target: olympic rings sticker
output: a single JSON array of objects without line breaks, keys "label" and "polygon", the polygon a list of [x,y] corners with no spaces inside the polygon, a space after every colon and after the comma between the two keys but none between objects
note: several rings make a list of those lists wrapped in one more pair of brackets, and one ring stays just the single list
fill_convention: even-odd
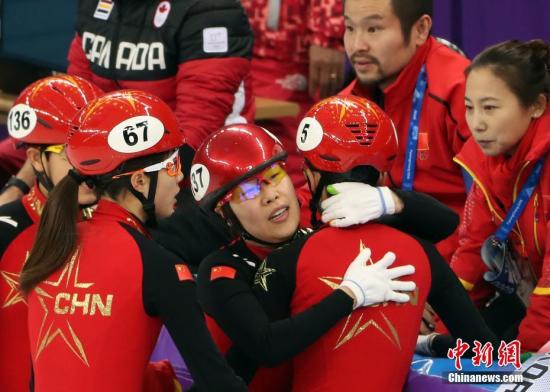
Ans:
[{"label": "olympic rings sticker", "polygon": [[300,123],[296,137],[296,143],[298,147],[301,151],[310,151],[316,148],[321,142],[323,138],[323,129],[321,125],[315,118],[311,117],[305,117]]},{"label": "olympic rings sticker", "polygon": [[205,165],[201,164],[195,164],[191,167],[190,174],[191,190],[196,201],[200,201],[204,196],[209,186],[210,179],[210,175],[208,169]]},{"label": "olympic rings sticker", "polygon": [[123,121],[114,127],[108,135],[108,145],[114,150],[123,153],[133,153],[143,151],[154,146],[161,140],[164,133],[164,126],[160,120],[151,116],[136,116]]},{"label": "olympic rings sticker", "polygon": [[29,135],[35,129],[37,122],[37,116],[35,110],[26,104],[18,104],[13,106],[9,112],[7,122],[7,126],[10,136],[16,139],[20,139]]}]

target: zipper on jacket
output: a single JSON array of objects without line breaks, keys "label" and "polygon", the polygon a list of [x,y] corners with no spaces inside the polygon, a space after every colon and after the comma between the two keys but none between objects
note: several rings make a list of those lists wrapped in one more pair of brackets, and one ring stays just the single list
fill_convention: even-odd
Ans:
[{"label": "zipper on jacket", "polygon": [[[505,219],[501,217],[495,209],[492,204],[488,193],[484,186],[479,179],[469,167],[457,157],[455,157],[452,159],[468,172],[473,179],[476,184],[480,188],[486,199],[486,201],[489,207],[490,212],[501,222]],[[519,238],[522,244],[524,243],[522,238],[521,233],[513,229],[513,231]]]}]

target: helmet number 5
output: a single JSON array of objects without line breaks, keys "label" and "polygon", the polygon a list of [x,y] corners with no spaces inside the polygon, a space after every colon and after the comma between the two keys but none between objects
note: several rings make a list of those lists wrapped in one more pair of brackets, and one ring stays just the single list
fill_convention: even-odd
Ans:
[{"label": "helmet number 5", "polygon": [[307,138],[307,133],[309,129],[310,125],[309,123],[305,123],[303,128],[301,132],[300,139],[301,142],[304,144]]}]

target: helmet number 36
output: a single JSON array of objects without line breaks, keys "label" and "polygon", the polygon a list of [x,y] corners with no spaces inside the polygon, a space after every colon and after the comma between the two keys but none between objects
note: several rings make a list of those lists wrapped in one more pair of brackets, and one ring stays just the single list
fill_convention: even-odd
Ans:
[{"label": "helmet number 36", "polygon": [[147,150],[155,145],[161,140],[164,133],[164,126],[160,120],[151,116],[138,116],[124,120],[113,128],[109,134],[108,141],[110,147],[119,152],[124,153],[133,153]]},{"label": "helmet number 36", "polygon": [[8,131],[11,136],[15,138],[22,138],[30,134],[36,125],[37,119],[35,111],[32,108],[25,104],[18,104],[13,107],[9,112],[7,122]]}]

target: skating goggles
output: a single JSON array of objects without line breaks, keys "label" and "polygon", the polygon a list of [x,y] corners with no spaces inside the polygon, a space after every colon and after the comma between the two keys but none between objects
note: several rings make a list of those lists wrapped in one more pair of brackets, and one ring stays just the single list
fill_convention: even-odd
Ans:
[{"label": "skating goggles", "polygon": [[277,186],[287,175],[287,174],[284,168],[284,163],[276,163],[261,172],[253,176],[248,178],[242,182],[226,195],[218,204],[218,207],[230,201],[237,203],[253,199],[259,196],[262,188],[262,184],[272,185]]},{"label": "skating goggles", "polygon": [[114,179],[119,178],[123,176],[130,175],[137,172],[157,172],[166,169],[167,174],[172,177],[178,176],[181,172],[181,164],[178,150],[175,150],[173,154],[171,155],[165,160],[155,164],[151,165],[139,170],[124,173],[111,177]]},{"label": "skating goggles", "polygon": [[61,154],[64,150],[65,146],[62,144],[59,144],[55,145],[50,145],[43,149],[45,150],[42,151],[46,152],[50,152],[58,154]]}]

